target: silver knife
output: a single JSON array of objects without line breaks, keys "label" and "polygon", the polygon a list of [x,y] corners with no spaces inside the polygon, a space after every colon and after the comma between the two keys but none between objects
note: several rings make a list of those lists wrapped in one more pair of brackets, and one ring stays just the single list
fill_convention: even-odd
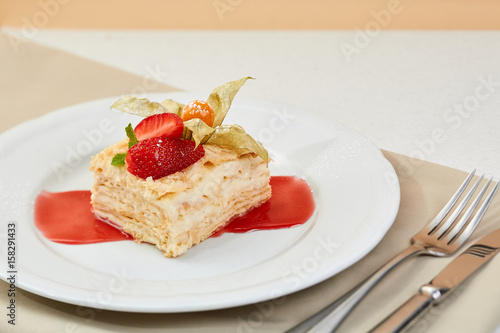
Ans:
[{"label": "silver knife", "polygon": [[497,229],[482,238],[447,265],[430,283],[424,285],[419,289],[419,293],[412,297],[404,304],[380,323],[370,332],[374,333],[399,332],[409,327],[423,314],[434,305],[444,299],[453,289],[459,285],[500,251],[500,229]]}]

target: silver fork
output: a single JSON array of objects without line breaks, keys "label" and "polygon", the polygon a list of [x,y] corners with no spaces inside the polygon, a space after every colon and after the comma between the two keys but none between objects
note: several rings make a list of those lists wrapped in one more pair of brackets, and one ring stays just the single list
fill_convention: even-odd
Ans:
[{"label": "silver fork", "polygon": [[[354,288],[340,299],[285,333],[291,333],[308,332],[313,333],[334,332],[351,311],[367,294],[375,285],[395,267],[410,258],[419,255],[427,255],[441,257],[449,256],[454,253],[468,240],[488,208],[498,188],[500,182],[497,183],[473,217],[471,217],[491,182],[491,177],[487,182],[466,211],[456,223],[456,221],[475,192],[484,176],[480,177],[457,206],[455,210],[450,214],[451,210],[466,189],[475,172],[473,170],[449,201],[429,224],[413,236],[410,246],[397,255],[364,281]],[[446,215],[450,216],[445,220]]]}]

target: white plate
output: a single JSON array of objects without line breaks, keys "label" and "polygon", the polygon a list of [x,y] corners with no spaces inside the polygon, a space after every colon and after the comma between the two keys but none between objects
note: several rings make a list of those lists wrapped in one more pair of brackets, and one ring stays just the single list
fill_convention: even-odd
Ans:
[{"label": "white plate", "polygon": [[[399,185],[393,168],[376,147],[365,138],[327,118],[293,106],[280,103],[237,97],[225,123],[238,123],[265,144],[274,160],[270,165],[272,175],[296,175],[307,180],[313,190],[317,208],[314,217],[302,226],[284,230],[262,231],[244,234],[226,234],[197,245],[180,258],[168,259],[152,246],[128,241],[87,245],[66,245],[50,242],[39,233],[33,223],[33,203],[40,190],[61,191],[90,189],[93,175],[87,169],[90,157],[109,145],[125,137],[124,127],[131,121],[134,126],[141,118],[108,109],[117,98],[109,98],[71,106],[23,124],[0,136],[0,215],[3,221],[16,223],[17,287],[53,299],[85,307],[136,312],[183,312],[225,308],[259,302],[295,292],[323,281],[350,266],[368,253],[380,240],[394,221],[399,205]],[[168,97],[184,102],[200,97],[200,93],[148,94],[151,100],[160,101]],[[7,279],[7,245],[0,248],[1,278]],[[2,222],[2,245],[6,239],[7,224]]]}]

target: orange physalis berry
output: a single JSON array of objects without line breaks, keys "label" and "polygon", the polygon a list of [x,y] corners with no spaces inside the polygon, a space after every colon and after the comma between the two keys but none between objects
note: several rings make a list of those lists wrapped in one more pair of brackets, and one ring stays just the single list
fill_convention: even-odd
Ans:
[{"label": "orange physalis berry", "polygon": [[214,121],[214,113],[212,109],[208,103],[204,101],[200,100],[193,100],[186,105],[181,113],[181,117],[183,121],[187,121],[196,118],[200,119],[205,122],[208,126],[212,126]]}]

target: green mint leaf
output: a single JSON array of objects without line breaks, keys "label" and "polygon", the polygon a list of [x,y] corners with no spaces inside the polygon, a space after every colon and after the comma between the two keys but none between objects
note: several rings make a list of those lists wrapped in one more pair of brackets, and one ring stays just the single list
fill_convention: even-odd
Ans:
[{"label": "green mint leaf", "polygon": [[129,149],[130,148],[134,145],[138,143],[138,141],[133,128],[131,124],[129,123],[125,130],[128,138],[130,139],[129,145]]},{"label": "green mint leaf", "polygon": [[116,166],[120,166],[125,165],[125,161],[127,154],[128,153],[122,153],[114,156],[112,160],[111,165]]}]

